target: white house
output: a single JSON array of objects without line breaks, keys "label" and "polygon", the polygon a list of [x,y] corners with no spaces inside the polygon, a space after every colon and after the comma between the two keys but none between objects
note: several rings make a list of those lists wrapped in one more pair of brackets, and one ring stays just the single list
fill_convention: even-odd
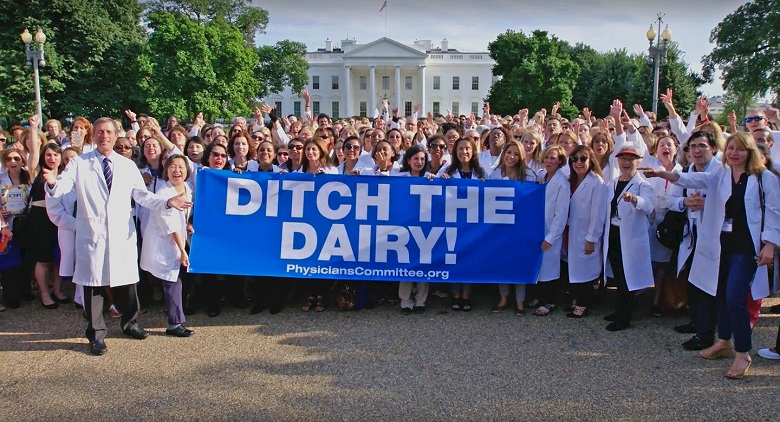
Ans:
[{"label": "white house", "polygon": [[[353,116],[373,116],[375,110],[381,108],[383,98],[389,99],[391,108],[399,108],[399,115],[411,115],[414,105],[421,104],[421,118],[428,112],[446,114],[448,108],[454,115],[474,113],[480,114],[493,80],[491,71],[495,63],[486,52],[462,52],[449,48],[447,39],[442,40],[440,48],[434,49],[430,40],[419,40],[408,46],[385,37],[367,44],[357,44],[355,40],[342,40],[339,48],[334,48],[332,40],[326,40],[326,48],[305,54],[310,67],[308,89],[311,96],[311,107],[314,114],[325,113],[334,118]],[[301,115],[303,111],[303,100],[288,87],[284,92],[268,96],[266,102],[275,103],[279,115]]]}]

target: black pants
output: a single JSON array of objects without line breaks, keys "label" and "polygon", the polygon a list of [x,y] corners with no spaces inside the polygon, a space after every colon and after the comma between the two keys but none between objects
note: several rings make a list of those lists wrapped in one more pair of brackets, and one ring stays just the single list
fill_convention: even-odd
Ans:
[{"label": "black pants", "polygon": [[14,302],[18,302],[22,296],[31,296],[31,280],[32,264],[23,260],[20,266],[0,272],[0,283],[2,283],[3,293],[3,298],[5,303]]},{"label": "black pants", "polygon": [[269,277],[255,277],[254,285],[255,293],[255,298],[256,306],[263,308],[269,307],[273,310],[281,310],[284,306],[287,297],[289,284],[292,280]]},{"label": "black pants", "polygon": [[[85,334],[88,340],[93,341],[97,340],[102,341],[106,338],[107,329],[103,315],[103,309],[105,290],[104,286],[93,287],[87,286],[83,286],[84,294],[84,304],[85,312],[88,318],[88,325],[86,329]],[[121,327],[124,330],[132,328],[138,325],[137,321],[138,313],[140,308],[137,293],[137,283],[129,285],[116,287],[112,288],[115,304],[119,312],[122,312]]]},{"label": "black pants", "polygon": [[620,322],[630,323],[631,319],[632,309],[633,295],[628,288],[624,270],[621,244],[620,237],[620,228],[615,226],[611,226],[608,241],[608,250],[607,257],[613,272],[614,279],[617,290],[616,315],[615,321]]},{"label": "black pants", "polygon": [[586,307],[590,306],[591,300],[593,293],[593,282],[587,282],[585,283],[571,283],[569,286],[572,298],[572,299],[576,300],[576,306]]},{"label": "black pants", "polygon": [[[704,342],[710,342],[714,341],[717,319],[717,305],[716,298],[706,293],[694,285],[689,280],[687,292],[688,296],[689,316],[696,330],[696,336]],[[688,280],[693,259],[696,249],[695,244],[684,266],[681,275]]]}]

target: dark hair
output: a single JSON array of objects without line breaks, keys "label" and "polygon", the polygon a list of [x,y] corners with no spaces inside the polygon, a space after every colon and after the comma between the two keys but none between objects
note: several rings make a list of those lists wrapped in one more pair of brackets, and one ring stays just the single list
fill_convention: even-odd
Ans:
[{"label": "dark hair", "polygon": [[689,144],[691,140],[702,137],[706,138],[708,143],[713,150],[717,147],[717,141],[714,134],[712,132],[704,131],[696,131],[691,134],[686,143],[686,147]]},{"label": "dark hair", "polygon": [[767,170],[768,170],[780,178],[780,173],[775,167],[773,161],[771,157],[770,148],[765,144],[761,144],[757,143],[756,145],[758,150],[762,153],[766,166]]},{"label": "dark hair", "polygon": [[441,125],[441,132],[444,136],[448,131],[453,130],[454,130],[459,133],[459,137],[462,137],[463,133],[463,128],[458,124],[449,122]]},{"label": "dark hair", "polygon": [[411,173],[411,166],[409,162],[410,158],[418,153],[423,152],[425,157],[425,162],[423,168],[421,172],[421,176],[425,174],[428,169],[429,160],[428,155],[423,148],[419,144],[415,144],[408,148],[404,154],[401,167],[401,172],[407,172]]},{"label": "dark hair", "polygon": [[[201,164],[205,167],[209,166],[208,162],[208,158],[210,157],[212,150],[216,147],[220,147],[224,149],[226,154],[228,153],[227,148],[221,144],[213,143],[208,145],[207,145],[204,151],[203,155],[201,159]],[[226,158],[224,165],[222,169],[229,169],[229,163]]]},{"label": "dark hair", "polygon": [[158,139],[153,137],[148,137],[150,138],[145,139],[140,146],[141,151],[138,158],[138,162],[137,166],[140,168],[150,167],[149,163],[143,152],[146,143],[150,141],[157,142],[160,147],[160,156],[158,159],[158,168],[163,166],[163,160],[164,152],[162,143]]},{"label": "dark hair", "polygon": [[245,129],[240,132],[233,134],[232,132],[228,142],[228,154],[231,158],[235,158],[235,150],[234,152],[235,141],[237,138],[242,137],[247,141],[247,160],[251,160],[255,158],[256,154],[254,143],[250,141],[251,137]]},{"label": "dark hair", "polygon": [[398,152],[396,149],[389,140],[385,139],[382,139],[374,144],[372,148],[371,155],[371,157],[374,161],[376,164],[376,154],[377,148],[380,143],[386,143],[390,146],[392,154],[393,154],[391,158],[391,163],[395,163],[398,159]]},{"label": "dark hair", "polygon": [[[47,150],[53,150],[56,154],[62,155],[62,150],[57,144],[53,143],[47,143],[41,148],[40,153],[38,167],[40,169],[47,168],[45,165],[45,154]],[[62,160],[57,168],[58,172],[62,172],[63,168]]]},{"label": "dark hair", "polygon": [[472,156],[468,164],[474,174],[480,179],[484,180],[486,176],[485,172],[479,162],[476,144],[472,139],[460,137],[454,144],[451,158],[452,156],[452,162],[445,172],[451,176],[460,169],[463,164],[457,154],[458,144],[462,142],[468,142],[472,149]]},{"label": "dark hair", "polygon": [[184,179],[185,181],[189,179],[190,175],[190,168],[188,160],[185,155],[179,154],[175,154],[168,157],[165,161],[163,169],[162,176],[163,180],[168,181],[169,179],[167,174],[169,166],[171,166],[174,159],[181,159],[185,162],[186,175]]},{"label": "dark hair", "polygon": [[[596,158],[594,151],[588,146],[584,145],[578,145],[572,152],[569,156],[569,158],[576,156],[578,154],[583,153],[588,156],[590,163],[589,172],[592,172],[602,177],[602,171],[599,163]],[[570,184],[575,185],[579,183],[578,176],[573,167],[571,160],[569,162],[570,170],[570,174],[569,178]]]},{"label": "dark hair", "polygon": [[205,148],[206,147],[205,140],[199,136],[195,135],[197,136],[190,137],[185,144],[183,153],[186,155],[190,144],[194,143],[199,144]]}]

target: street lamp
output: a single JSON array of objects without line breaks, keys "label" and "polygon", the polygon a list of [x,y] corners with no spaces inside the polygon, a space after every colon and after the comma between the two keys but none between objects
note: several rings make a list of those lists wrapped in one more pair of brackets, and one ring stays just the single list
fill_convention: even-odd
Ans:
[{"label": "street lamp", "polygon": [[[667,53],[667,46],[673,37],[667,25],[661,33],[661,26],[664,16],[659,13],[657,17],[658,32],[657,33],[652,23],[646,34],[649,44],[649,56],[648,60],[654,64],[653,95],[652,112],[657,115],[659,90],[660,69],[661,61],[666,59]],[[656,45],[653,44],[655,40]]]},{"label": "street lamp", "polygon": [[25,45],[28,66],[32,66],[34,71],[34,84],[37,112],[39,119],[39,128],[42,129],[43,125],[39,75],[39,66],[45,66],[44,51],[43,46],[46,40],[46,36],[40,28],[35,35],[35,43],[31,48],[31,44],[33,37],[27,27],[21,35],[21,39]]}]

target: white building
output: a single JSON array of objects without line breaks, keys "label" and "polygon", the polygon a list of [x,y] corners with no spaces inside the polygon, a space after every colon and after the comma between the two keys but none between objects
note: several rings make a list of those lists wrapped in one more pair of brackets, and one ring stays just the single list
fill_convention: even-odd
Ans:
[{"label": "white building", "polygon": [[[481,115],[483,106],[493,80],[491,71],[495,63],[486,52],[462,52],[449,48],[447,39],[443,40],[440,48],[434,49],[430,40],[419,40],[408,46],[384,37],[368,44],[360,45],[354,40],[342,40],[339,48],[334,48],[331,40],[326,40],[326,48],[307,54],[309,82],[307,88],[311,96],[311,107],[314,114],[325,113],[334,118],[354,116],[373,116],[376,109],[380,109],[384,98],[389,99],[391,109],[398,108],[400,115],[411,115],[415,104],[421,104],[420,118],[428,112],[446,114],[448,108],[455,115],[474,113]],[[283,93],[270,95],[265,101],[275,103],[279,115],[301,115],[303,111],[303,100],[288,88]]]}]

